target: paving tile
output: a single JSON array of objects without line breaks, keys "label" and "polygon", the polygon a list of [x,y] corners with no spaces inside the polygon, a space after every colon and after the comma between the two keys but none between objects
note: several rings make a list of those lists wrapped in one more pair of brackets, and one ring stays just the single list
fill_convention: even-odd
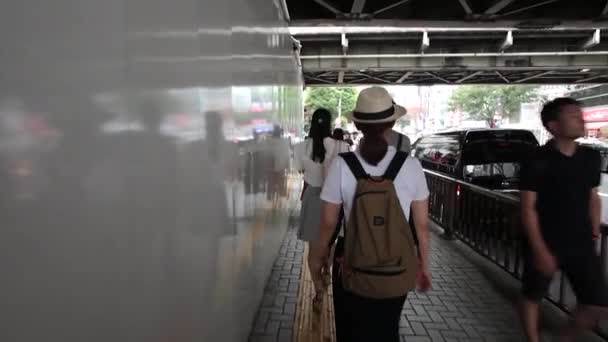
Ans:
[{"label": "paving tile", "polygon": [[[433,290],[426,294],[411,292],[405,303],[400,324],[400,334],[403,342],[416,342],[485,341],[522,341],[523,339],[517,317],[510,303],[494,289],[479,269],[450,246],[450,242],[433,235],[431,266],[433,277]],[[257,318],[250,337],[250,341],[261,341],[286,342],[292,339],[298,295],[300,273],[302,269],[304,245],[296,239],[295,230],[290,229],[287,234],[266,289]]]},{"label": "paving tile", "polygon": [[249,341],[287,342],[292,341],[298,294],[300,275],[302,267],[304,247],[302,242],[297,240],[295,229],[290,228],[287,233],[279,252],[279,255],[275,263],[265,291]]}]

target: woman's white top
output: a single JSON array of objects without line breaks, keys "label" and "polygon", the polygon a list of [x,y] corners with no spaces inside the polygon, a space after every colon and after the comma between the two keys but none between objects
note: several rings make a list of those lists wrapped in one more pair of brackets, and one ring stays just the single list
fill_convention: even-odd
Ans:
[{"label": "woman's white top", "polygon": [[[321,199],[327,202],[338,204],[343,204],[346,220],[350,217],[351,210],[356,189],[357,181],[351,170],[349,168],[343,158],[339,157],[333,161],[325,180],[321,195]],[[408,157],[395,179],[394,184],[398,198],[406,218],[409,219],[411,201],[420,201],[428,198],[429,192],[423,170],[418,159],[412,157]],[[357,150],[355,154],[366,172],[370,175],[375,176],[382,176],[385,172],[396,153],[395,147],[389,146],[385,156],[376,167],[365,162]]]},{"label": "woman's white top", "polygon": [[342,141],[338,141],[331,138],[325,138],[323,142],[326,152],[325,159],[323,163],[316,162],[311,159],[313,146],[313,142],[312,139],[308,139],[294,146],[294,166],[296,170],[303,172],[304,176],[304,181],[312,187],[322,187],[324,180],[324,176],[332,162],[337,157],[339,153],[348,152],[350,151],[348,144]]}]

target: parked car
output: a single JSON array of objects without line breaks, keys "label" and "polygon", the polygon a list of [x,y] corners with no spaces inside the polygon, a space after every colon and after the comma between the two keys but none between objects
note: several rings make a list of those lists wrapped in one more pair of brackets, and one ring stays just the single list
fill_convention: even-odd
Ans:
[{"label": "parked car", "polygon": [[602,222],[608,222],[608,143],[606,139],[590,138],[584,138],[578,140],[579,144],[592,148],[596,150],[600,153],[602,159],[601,168],[602,173],[601,176],[601,181],[599,189],[599,194],[602,199]]},{"label": "parked car", "polygon": [[589,138],[578,139],[579,144],[589,147],[598,151],[602,158],[601,169],[604,173],[608,172],[608,143],[605,139]]},{"label": "parked car", "polygon": [[521,161],[539,145],[533,133],[527,130],[515,129],[474,129],[445,132],[423,137],[416,141],[412,149],[412,155],[420,160],[423,168],[433,171],[489,189],[508,192],[517,190],[519,186],[519,174]]}]

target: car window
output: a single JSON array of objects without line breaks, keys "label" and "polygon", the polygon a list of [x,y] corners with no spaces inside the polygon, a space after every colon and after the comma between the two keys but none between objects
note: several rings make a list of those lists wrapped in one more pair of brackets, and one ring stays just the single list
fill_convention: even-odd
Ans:
[{"label": "car window", "polygon": [[580,139],[579,142],[581,145],[589,147],[599,152],[601,156],[601,171],[604,173],[608,173],[608,142],[598,139]]},{"label": "car window", "polygon": [[474,184],[494,189],[516,189],[518,185],[518,180],[521,162],[538,146],[538,142],[531,132],[523,131],[481,131],[468,133],[464,147],[462,159],[463,163],[463,179]]},{"label": "car window", "polygon": [[460,143],[457,135],[436,135],[434,136],[427,137],[418,141],[414,150],[414,156],[420,160],[424,168],[446,173],[451,173],[455,170],[460,154]]}]

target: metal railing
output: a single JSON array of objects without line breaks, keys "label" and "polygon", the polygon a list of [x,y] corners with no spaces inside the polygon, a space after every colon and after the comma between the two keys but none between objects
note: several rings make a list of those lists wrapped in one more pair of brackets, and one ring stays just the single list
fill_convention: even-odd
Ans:
[{"label": "metal railing", "polygon": [[[498,192],[490,190],[431,171],[425,170],[426,177],[430,192],[429,201],[429,217],[444,229],[444,236],[449,239],[457,238],[474,250],[516,278],[520,280],[523,272],[523,233],[518,195]],[[569,312],[576,303],[574,295],[565,277],[561,274],[556,276],[551,287],[548,299],[562,309]],[[602,225],[602,237],[598,243],[598,247],[601,254],[604,272],[608,275],[608,225]],[[608,329],[601,329],[600,333],[604,338],[608,338]]]}]

